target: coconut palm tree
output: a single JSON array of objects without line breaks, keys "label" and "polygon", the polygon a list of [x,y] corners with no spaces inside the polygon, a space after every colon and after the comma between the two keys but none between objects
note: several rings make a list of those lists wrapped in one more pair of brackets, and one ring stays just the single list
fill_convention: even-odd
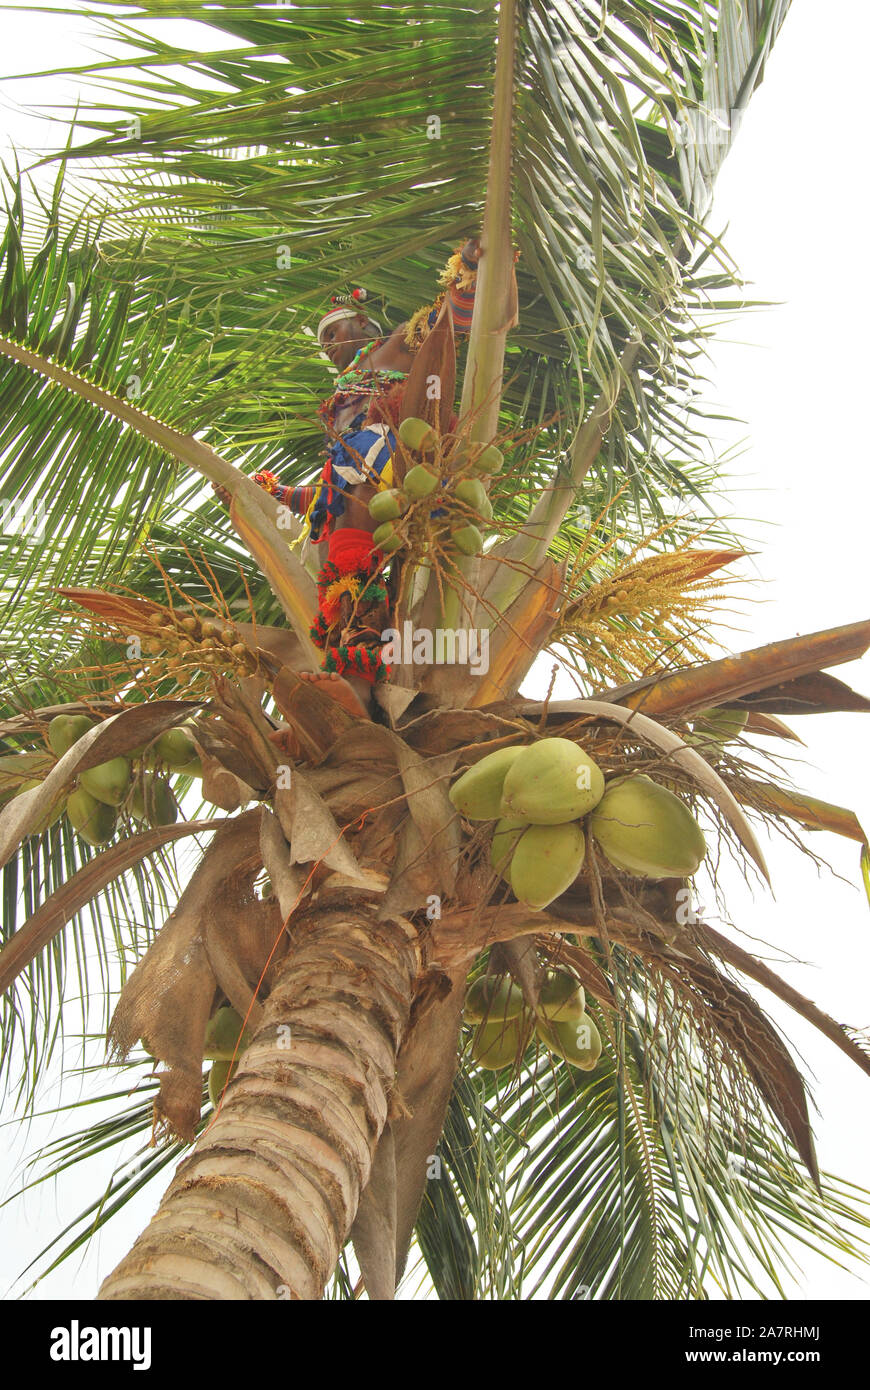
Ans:
[{"label": "coconut palm tree", "polygon": [[[6,925],[0,968],[4,1060],[25,1112],[53,1049],[72,961],[87,989],[87,952],[138,962],[119,992],[104,987],[114,1068],[147,1073],[131,1103],[46,1150],[51,1173],[141,1134],[136,1166],[68,1227],[62,1259],[149,1180],[184,1155],[152,1221],[101,1289],[102,1299],[392,1297],[413,1247],[440,1298],[695,1298],[780,1287],[790,1236],[830,1253],[856,1251],[864,1196],[817,1169],[802,1074],[745,982],[763,983],[869,1072],[866,1046],[705,920],[690,864],[620,859],[601,822],[584,818],[585,852],[556,894],[525,892],[492,849],[492,819],[458,813],[456,779],[495,751],[567,740],[613,782],[643,775],[707,825],[708,866],[727,852],[754,883],[768,874],[754,825],[780,828],[805,852],[801,829],[828,829],[868,846],[855,816],[792,787],[780,749],[796,738],[783,716],[870,706],[826,670],[866,650],[870,624],[860,622],[736,655],[719,655],[708,625],[741,545],[716,515],[698,361],[714,318],[737,302],[735,274],[707,218],[713,181],[789,7],[785,0],[415,4],[358,3],[352,16],[328,7],[184,7],[211,30],[195,53],[147,22],[162,6],[136,3],[136,29],[114,13],[102,20],[121,55],[81,74],[110,83],[109,105],[89,97],[50,196],[10,174],[0,300],[3,491],[8,515],[0,555],[7,680],[0,723],[0,841]],[[400,664],[361,720],[300,674],[321,658],[308,634],[317,596],[294,526],[248,474],[271,465],[290,483],[311,477],[321,443],[312,408],[326,388],[309,336],[328,294],[360,281],[397,317],[409,316],[445,250],[480,227],[483,254],[465,362],[443,312],[413,363],[401,411],[428,422],[446,508],[412,508],[393,559],[396,631],[486,634],[486,673],[437,660]],[[453,484],[493,441],[508,459],[482,507],[456,500]],[[576,699],[525,698],[519,688],[543,652],[574,676]],[[70,799],[109,773],[121,766],[123,784],[98,833]],[[545,1008],[566,980],[588,1035],[568,1048]],[[484,552],[463,556],[448,540],[457,518],[489,531]],[[402,444],[394,457],[398,485],[420,454]],[[231,495],[230,529],[202,480]],[[476,1005],[492,988],[514,1011]]]}]

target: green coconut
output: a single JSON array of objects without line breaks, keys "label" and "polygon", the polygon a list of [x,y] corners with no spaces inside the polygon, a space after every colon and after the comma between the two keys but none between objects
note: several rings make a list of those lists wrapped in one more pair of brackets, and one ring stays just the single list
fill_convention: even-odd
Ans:
[{"label": "green coconut", "polygon": [[135,819],[155,827],[173,825],[178,819],[178,806],[167,780],[156,775],[145,772],[135,781],[130,801],[130,812]]},{"label": "green coconut", "polygon": [[523,750],[519,747],[510,747],[497,750],[487,755],[472,766],[450,787],[449,798],[454,807],[468,819],[476,821],[498,818],[503,789],[507,773],[516,759]]},{"label": "green coconut", "polygon": [[474,460],[473,467],[478,472],[490,475],[500,473],[504,463],[503,453],[495,445],[489,444]]},{"label": "green coconut", "polygon": [[375,522],[382,523],[397,519],[401,514],[402,510],[400,493],[394,489],[377,492],[371,499],[368,506],[369,513]]},{"label": "green coconut", "polygon": [[377,527],[372,536],[373,548],[378,549],[387,554],[392,553],[401,548],[403,544],[403,540],[396,530],[392,521],[387,521]]},{"label": "green coconut", "polygon": [[589,829],[610,863],[632,876],[653,879],[690,877],[697,871],[707,851],[703,831],[682,800],[644,774],[637,774],[609,784],[603,797],[589,819]]},{"label": "green coconut", "polygon": [[188,772],[193,764],[200,764],[196,748],[188,733],[182,728],[175,727],[163,732],[152,747],[152,755],[172,771],[179,772]]},{"label": "green coconut", "polygon": [[524,819],[536,825],[561,824],[585,815],[598,804],[604,791],[604,778],[599,766],[575,743],[565,738],[546,738],[527,746],[513,764],[505,779],[500,812],[502,816]]},{"label": "green coconut", "polygon": [[527,1018],[522,1014],[510,1020],[491,1020],[479,1025],[473,1037],[470,1050],[472,1058],[484,1069],[497,1070],[514,1064],[518,1056],[522,1054],[529,1030]]},{"label": "green coconut", "polygon": [[203,1053],[205,1059],[230,1061],[234,1056],[238,1057],[247,1047],[252,1039],[250,1029],[243,1029],[243,1021],[241,1016],[232,1006],[223,1006],[218,1009],[209,1020],[206,1028]]},{"label": "green coconut", "polygon": [[498,821],[495,828],[490,853],[490,861],[492,868],[504,878],[510,884],[510,861],[521,836],[528,827],[528,822],[517,819],[503,818]]},{"label": "green coconut", "polygon": [[437,436],[432,426],[425,421],[417,417],[408,417],[400,423],[398,431],[399,438],[406,447],[413,451],[422,451],[434,447],[437,440]]},{"label": "green coconut", "polygon": [[111,839],[115,830],[117,816],[113,807],[95,798],[84,788],[80,786],[69,795],[66,806],[66,812],[72,826],[85,841],[93,846],[103,845]]},{"label": "green coconut", "polygon": [[413,500],[421,500],[431,495],[438,483],[438,476],[420,463],[411,468],[406,474],[402,483],[403,491]]},{"label": "green coconut", "polygon": [[585,992],[574,976],[566,971],[554,970],[546,975],[541,985],[538,1002],[538,1013],[550,1021],[567,1022],[580,1018],[585,1011]]},{"label": "green coconut", "polygon": [[232,1063],[227,1060],[214,1061],[209,1071],[208,1086],[209,1097],[213,1107],[217,1109],[227,1083],[234,1076],[237,1069],[238,1063]]},{"label": "green coconut", "polygon": [[510,883],[517,900],[535,910],[541,910],[561,894],[574,882],[582,867],[585,855],[585,836],[579,823],[574,821],[561,825],[531,825],[519,839],[510,863]]},{"label": "green coconut", "polygon": [[464,478],[457,482],[455,489],[455,496],[460,501],[480,512],[487,500],[487,495],[483,485],[477,478]]},{"label": "green coconut", "polygon": [[587,1071],[593,1070],[601,1056],[602,1044],[600,1034],[594,1021],[589,1015],[585,1013],[569,1021],[553,1022],[545,1021],[539,1018],[536,1024],[536,1033],[546,1047],[571,1065]]},{"label": "green coconut", "polygon": [[88,730],[94,727],[96,722],[84,715],[67,715],[62,713],[55,716],[49,724],[47,734],[50,747],[57,757],[61,758]]},{"label": "green coconut", "polygon": [[510,1020],[520,1015],[524,1008],[523,992],[508,975],[489,974],[478,977],[469,988],[466,996],[465,1013],[466,1020],[473,1022]]},{"label": "green coconut", "polygon": [[483,536],[479,529],[474,524],[467,524],[455,527],[451,531],[451,542],[462,554],[473,556],[481,552],[483,545]]},{"label": "green coconut", "polygon": [[116,807],[122,805],[128,794],[132,776],[132,765],[128,757],[118,756],[85,771],[79,777],[79,785],[96,799],[109,806]]}]

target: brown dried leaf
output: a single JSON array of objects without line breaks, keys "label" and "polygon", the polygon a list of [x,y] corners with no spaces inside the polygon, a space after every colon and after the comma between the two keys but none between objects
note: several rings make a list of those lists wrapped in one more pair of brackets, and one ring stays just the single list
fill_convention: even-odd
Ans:
[{"label": "brown dried leaf", "polygon": [[287,919],[298,906],[305,888],[305,876],[295,867],[289,847],[277,817],[264,805],[261,812],[260,847],[264,865],[270,879],[273,891],[277,897],[283,917]]},{"label": "brown dried leaf", "polygon": [[[870,644],[870,621],[863,621],[766,645],[735,656],[640,681],[602,693],[605,699],[642,709],[650,715],[685,714],[746,698],[749,705],[752,696],[771,713],[811,712],[813,708],[827,709],[832,690],[827,678],[818,679],[824,667],[854,660],[865,652]],[[861,702],[859,708],[870,708],[870,703],[848,691],[848,695]],[[782,683],[793,687],[791,703]],[[799,682],[809,676],[809,685]],[[838,683],[841,692],[849,690]]]},{"label": "brown dried leaf", "polygon": [[275,791],[274,807],[290,849],[292,864],[309,863],[323,864],[351,878],[363,878],[363,873],[342,831],[332,813],[302,771],[295,767],[291,775],[289,789],[279,786]]},{"label": "brown dried leaf", "polygon": [[708,1016],[731,1053],[741,1059],[788,1137],[793,1143],[817,1187],[821,1184],[809,1119],[806,1093],[802,1077],[782,1039],[761,1008],[747,993],[718,972],[710,962],[693,959],[680,961],[680,972],[689,978],[703,997]]},{"label": "brown dried leaf", "polygon": [[188,835],[215,832],[223,821],[193,821],[150,830],[129,837],[93,858],[48,898],[9,940],[0,953],[0,993],[6,990],[17,976],[62,929],[68,921],[110,883],[161,846]]},{"label": "brown dried leaf", "polygon": [[397,1174],[395,1144],[391,1125],[389,1120],[382,1131],[375,1153],[368,1182],[362,1192],[350,1234],[367,1293],[371,1301],[389,1301],[394,1298],[396,1283],[396,1220]]},{"label": "brown dried leaf", "polygon": [[207,950],[205,932],[216,908],[226,897],[226,881],[259,864],[259,811],[254,811],[221,823],[175,909],[123,987],[108,1034],[111,1050],[125,1057],[140,1037],[150,1053],[169,1068],[161,1074],[157,1110],[175,1133],[192,1143],[201,1111],[203,1044],[206,1024],[212,1009],[217,983]]}]

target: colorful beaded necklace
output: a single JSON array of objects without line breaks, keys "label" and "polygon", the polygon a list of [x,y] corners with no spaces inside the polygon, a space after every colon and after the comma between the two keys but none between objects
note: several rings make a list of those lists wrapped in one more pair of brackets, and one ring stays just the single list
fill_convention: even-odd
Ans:
[{"label": "colorful beaded necklace", "polygon": [[332,396],[323,401],[319,407],[318,413],[327,432],[332,434],[336,415],[348,403],[364,395],[376,395],[383,387],[384,383],[404,380],[408,374],[401,370],[362,366],[366,358],[386,340],[378,337],[364,345],[355,355],[348,367],[335,379],[335,390]]},{"label": "colorful beaded necklace", "polygon": [[358,350],[348,367],[337,376],[335,384],[337,390],[343,390],[374,375],[386,380],[393,380],[402,379],[408,374],[397,369],[362,368],[361,365],[365,359],[386,341],[382,338],[377,338],[370,341]]}]

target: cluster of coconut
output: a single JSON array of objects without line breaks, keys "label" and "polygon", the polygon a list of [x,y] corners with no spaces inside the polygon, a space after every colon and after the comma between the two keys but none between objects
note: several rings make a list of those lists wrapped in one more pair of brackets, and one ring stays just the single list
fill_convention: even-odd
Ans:
[{"label": "cluster of coconut", "polygon": [[569,888],[580,872],[585,859],[587,829],[612,866],[638,878],[655,879],[693,876],[705,856],[706,846],[702,830],[682,800],[644,774],[617,777],[606,783],[600,768],[579,745],[565,738],[546,738],[526,746],[500,749],[484,757],[455,781],[449,793],[452,804],[470,821],[496,821],[491,848],[491,865],[508,882],[519,902],[540,911]]},{"label": "cluster of coconut", "polygon": [[465,1007],[466,1019],[477,1025],[471,1044],[471,1055],[480,1067],[493,1070],[512,1065],[522,1056],[533,1034],[557,1057],[582,1070],[593,1071],[601,1055],[602,1043],[595,1021],[586,1013],[584,989],[569,972],[554,969],[542,981],[536,1012],[529,1009],[518,985],[506,975],[484,975],[473,982],[468,991]]},{"label": "cluster of coconut", "polygon": [[209,1095],[212,1105],[216,1108],[227,1084],[235,1074],[241,1054],[248,1046],[251,1040],[251,1031],[244,1028],[242,1016],[232,1006],[222,1006],[212,1015],[207,1026],[203,1052],[204,1059],[212,1061],[208,1081]]},{"label": "cluster of coconut", "polygon": [[438,487],[438,513],[444,512],[450,546],[465,555],[473,556],[481,551],[484,537],[476,522],[491,520],[493,512],[482,478],[498,474],[504,463],[503,453],[494,445],[461,444],[451,457],[448,471],[443,469],[439,436],[432,426],[418,417],[410,417],[401,422],[398,432],[401,442],[417,461],[407,472],[400,487],[381,490],[369,502],[369,513],[378,525],[373,535],[373,544],[388,555],[408,544],[402,520],[416,503],[430,499]]},{"label": "cluster of coconut", "polygon": [[[51,824],[65,812],[72,826],[85,841],[95,847],[107,843],[114,835],[119,816],[126,812],[136,820],[154,827],[173,825],[178,817],[178,807],[168,779],[154,769],[192,776],[202,776],[202,769],[196,749],[189,735],[180,727],[165,732],[150,744],[143,745],[126,756],[118,756],[81,773],[66,800],[52,811]],[[59,759],[97,723],[85,715],[58,713],[48,726],[48,744]],[[34,781],[22,786],[21,791],[38,784]]]}]

